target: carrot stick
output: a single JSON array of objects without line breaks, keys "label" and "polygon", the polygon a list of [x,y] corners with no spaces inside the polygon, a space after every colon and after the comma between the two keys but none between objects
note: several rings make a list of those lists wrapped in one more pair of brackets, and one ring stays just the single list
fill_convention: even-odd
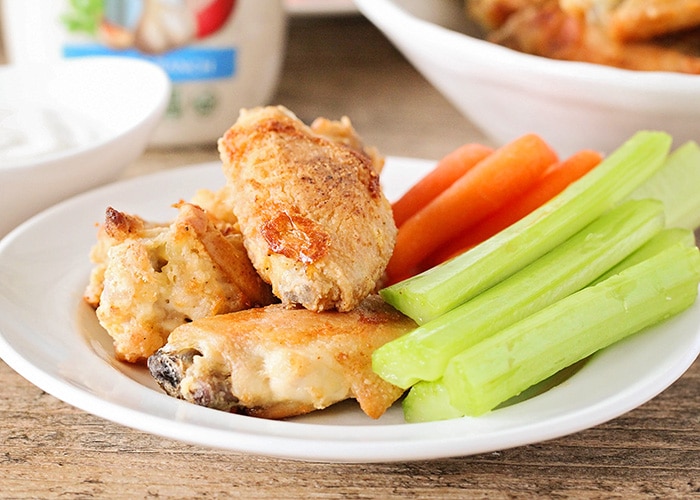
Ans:
[{"label": "carrot stick", "polygon": [[596,151],[588,150],[581,150],[563,161],[551,166],[533,185],[524,195],[511,201],[475,225],[463,235],[439,249],[425,260],[420,267],[420,271],[430,268],[473,247],[489,238],[522,218],[564,190],[567,186],[580,178],[595,167],[602,159],[602,155]]},{"label": "carrot stick", "polygon": [[557,161],[556,153],[536,134],[528,134],[514,140],[498,149],[481,161],[405,222],[399,229],[393,254],[387,266],[388,282],[393,283],[396,278],[404,276],[430,254],[492,212],[509,200],[522,195],[548,167]]},{"label": "carrot stick", "polygon": [[415,184],[398,200],[392,204],[393,213],[396,226],[400,227],[404,222],[422,208],[480,161],[493,152],[492,148],[479,144],[470,143],[462,146],[449,153],[440,160],[432,171]]}]

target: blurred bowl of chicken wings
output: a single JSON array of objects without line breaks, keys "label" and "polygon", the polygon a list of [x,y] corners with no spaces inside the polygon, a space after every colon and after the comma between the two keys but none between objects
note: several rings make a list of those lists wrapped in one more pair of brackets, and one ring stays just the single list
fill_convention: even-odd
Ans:
[{"label": "blurred bowl of chicken wings", "polygon": [[624,0],[617,2],[594,0],[356,0],[357,7],[441,93],[497,145],[529,132],[541,134],[563,155],[586,147],[608,152],[637,130],[650,129],[669,131],[678,142],[700,138],[700,2],[693,0]]}]

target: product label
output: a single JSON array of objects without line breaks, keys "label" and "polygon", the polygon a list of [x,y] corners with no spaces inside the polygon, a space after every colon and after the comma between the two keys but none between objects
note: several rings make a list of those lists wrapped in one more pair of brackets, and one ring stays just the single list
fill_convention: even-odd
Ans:
[{"label": "product label", "polygon": [[235,9],[235,0],[85,0],[70,3],[70,10],[63,15],[62,22],[68,31],[81,36],[81,40],[74,40],[63,46],[63,57],[74,57],[104,55],[115,55],[142,58],[160,65],[168,74],[173,82],[182,82],[231,78],[236,72],[236,50],[232,47],[209,46],[200,42],[214,35],[229,22]]},{"label": "product label", "polygon": [[161,66],[175,83],[191,81],[212,80],[229,78],[236,74],[236,57],[237,53],[234,48],[188,47],[157,55],[144,54],[134,49],[118,51],[98,44],[70,44],[63,47],[63,57],[102,56],[107,55],[126,56],[146,59]]}]

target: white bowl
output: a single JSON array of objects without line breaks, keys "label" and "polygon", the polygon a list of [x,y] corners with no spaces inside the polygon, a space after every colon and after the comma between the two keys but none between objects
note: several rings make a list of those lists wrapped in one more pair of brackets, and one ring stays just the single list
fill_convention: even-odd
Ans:
[{"label": "white bowl", "polygon": [[677,144],[691,139],[700,140],[700,76],[665,72],[640,72],[586,63],[559,61],[521,53],[483,40],[471,35],[476,32],[467,20],[463,0],[354,0],[360,11],[387,36],[409,61],[471,121],[498,145],[530,132],[538,133],[563,155],[582,148],[592,148],[608,153],[640,129],[663,130],[673,135]]},{"label": "white bowl", "polygon": [[164,71],[154,64],[129,58],[109,57],[89,57],[44,64],[8,65],[0,67],[0,219],[0,237],[29,217],[65,198],[116,179],[124,169],[144,151],[150,135],[164,113],[170,94],[170,82]]}]

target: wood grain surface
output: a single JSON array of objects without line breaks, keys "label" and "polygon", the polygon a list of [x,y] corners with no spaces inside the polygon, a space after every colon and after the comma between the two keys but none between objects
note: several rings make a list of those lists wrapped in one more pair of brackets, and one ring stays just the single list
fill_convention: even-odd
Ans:
[{"label": "wood grain surface", "polygon": [[[68,405],[38,389],[0,362],[0,498],[202,498],[321,499],[419,498],[432,499],[465,498],[700,498],[700,362],[696,362],[678,382],[647,404],[603,425],[552,441],[482,455],[420,462],[356,465],[297,462],[208,449],[150,435],[108,422]],[[286,105],[307,122],[318,116],[333,118],[348,114],[362,137],[388,155],[436,158],[466,141],[489,142],[427,83],[372,26],[359,16],[296,18],[291,21],[285,67],[274,102]],[[150,150],[127,169],[126,177],[218,159],[214,144],[191,148]]]}]

